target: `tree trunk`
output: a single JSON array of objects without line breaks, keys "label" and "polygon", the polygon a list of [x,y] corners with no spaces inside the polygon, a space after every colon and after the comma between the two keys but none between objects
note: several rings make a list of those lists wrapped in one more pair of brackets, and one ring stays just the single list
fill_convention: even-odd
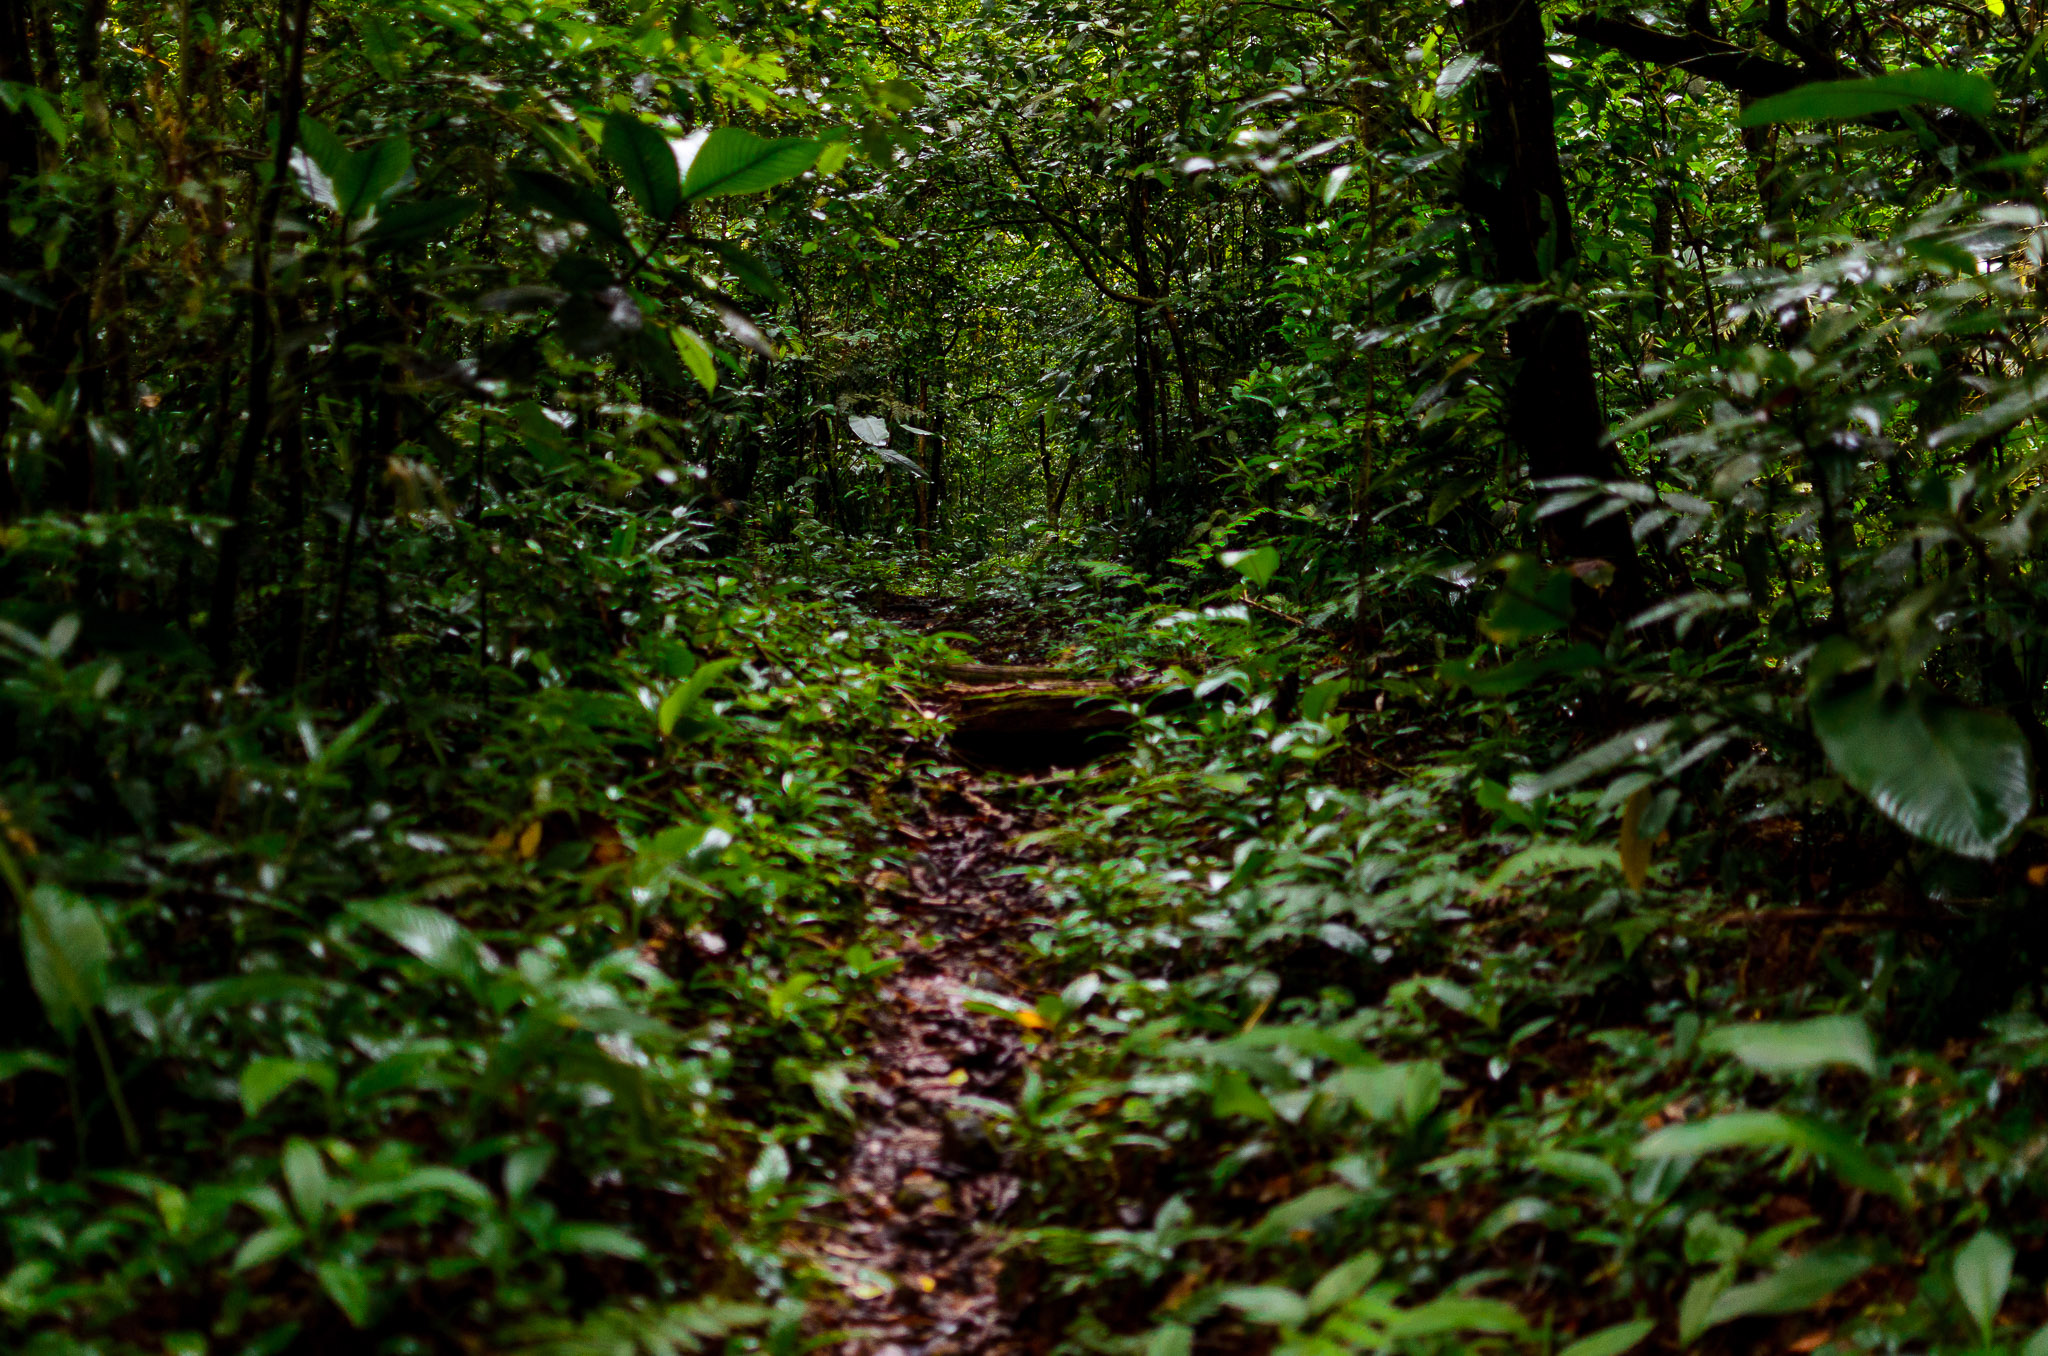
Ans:
[{"label": "tree trunk", "polygon": [[[1495,282],[1539,286],[1568,273],[1576,255],[1571,206],[1560,166],[1543,23],[1537,0],[1468,0],[1461,10],[1471,48],[1493,68],[1482,75],[1483,107],[1478,127],[1478,156],[1468,172],[1471,196],[1484,223]],[[1531,308],[1507,327],[1510,356],[1518,365],[1508,396],[1507,430],[1525,456],[1532,482],[1579,478],[1613,480],[1624,474],[1619,458],[1602,441],[1604,430],[1586,316],[1574,306],[1552,301]],[[1618,594],[1629,597],[1636,580],[1635,552],[1626,517],[1613,513],[1589,523],[1585,509],[1572,509],[1543,521],[1554,549],[1571,558],[1602,558],[1614,566]]]}]

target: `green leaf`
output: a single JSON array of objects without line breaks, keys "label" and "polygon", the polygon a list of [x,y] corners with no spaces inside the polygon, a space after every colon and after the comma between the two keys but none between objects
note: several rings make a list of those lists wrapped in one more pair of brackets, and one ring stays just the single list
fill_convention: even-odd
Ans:
[{"label": "green leaf", "polygon": [[252,1061],[244,1069],[239,1081],[240,1099],[247,1116],[254,1117],[288,1088],[301,1081],[312,1082],[331,1097],[337,1088],[336,1071],[328,1065],[306,1061],[262,1056]]},{"label": "green leaf", "polygon": [[605,117],[600,144],[608,160],[614,165],[636,203],[656,222],[667,225],[683,202],[680,175],[674,151],[661,133],[635,115],[624,112],[613,112]]},{"label": "green leaf", "polygon": [[289,1252],[304,1242],[306,1235],[302,1229],[293,1225],[282,1225],[264,1229],[246,1239],[237,1252],[230,1267],[232,1271],[239,1272],[267,1263]]},{"label": "green leaf", "polygon": [[1525,655],[1489,669],[1479,669],[1471,661],[1448,661],[1438,667],[1438,676],[1446,683],[1466,687],[1478,696],[1499,696],[1512,694],[1551,674],[1580,672],[1601,666],[1604,656],[1599,648],[1587,642],[1579,642],[1561,650],[1552,650],[1536,655]]},{"label": "green leaf", "polygon": [[1474,891],[1482,897],[1491,897],[1511,883],[1525,876],[1549,876],[1568,871],[1609,868],[1620,870],[1620,859],[1616,848],[1564,842],[1542,842],[1518,851],[1503,861]]},{"label": "green leaf", "polygon": [[436,971],[472,983],[480,976],[481,948],[469,930],[447,914],[431,908],[394,901],[369,901],[349,904],[347,911],[367,922]]},{"label": "green leaf", "polygon": [[1712,1327],[1741,1317],[1790,1313],[1809,1308],[1869,1268],[1870,1260],[1854,1253],[1833,1251],[1811,1253],[1792,1259],[1758,1280],[1726,1289],[1712,1303],[1706,1312],[1705,1327]]},{"label": "green leaf", "polygon": [[747,1178],[749,1195],[758,1198],[775,1196],[787,1182],[790,1171],[790,1161],[786,1148],[779,1143],[772,1142],[764,1146]]},{"label": "green leaf", "polygon": [[40,1051],[30,1050],[0,1051],[0,1084],[26,1073],[33,1072],[44,1072],[62,1075],[69,1067],[64,1061]]},{"label": "green leaf", "polygon": [[741,662],[736,658],[723,658],[705,662],[686,680],[664,698],[657,711],[657,723],[661,734],[666,738],[674,732],[682,716],[693,708],[723,676]]},{"label": "green leaf", "polygon": [[1384,1265],[1381,1257],[1371,1253],[1362,1253],[1327,1272],[1318,1280],[1307,1296],[1307,1305],[1311,1314],[1321,1314],[1348,1302],[1364,1290],[1380,1273]]},{"label": "green leaf", "polygon": [[1271,1122],[1276,1119],[1272,1106],[1241,1071],[1226,1068],[1215,1070],[1211,1080],[1211,1114],[1217,1117],[1244,1116],[1258,1121]]},{"label": "green leaf", "polygon": [[1512,1305],[1497,1300],[1444,1296],[1399,1313],[1388,1322],[1386,1330],[1389,1338],[1404,1339],[1451,1332],[1472,1332],[1507,1333],[1519,1331],[1526,1325],[1522,1317]]},{"label": "green leaf", "polygon": [[445,197],[401,203],[380,212],[374,224],[358,238],[365,247],[386,247],[414,241],[440,238],[476,212],[481,205],[477,199],[466,197]]},{"label": "green leaf", "polygon": [[1237,1310],[1253,1323],[1281,1326],[1298,1326],[1308,1319],[1310,1310],[1306,1300],[1294,1291],[1277,1285],[1230,1287],[1218,1294],[1220,1302]]},{"label": "green leaf", "polygon": [[1605,1160],[1594,1155],[1575,1151],[1551,1150],[1537,1155],[1530,1160],[1530,1167],[1594,1189],[1617,1200],[1625,1194],[1625,1186],[1618,1171]]},{"label": "green leaf", "polygon": [[526,206],[563,219],[582,223],[599,236],[618,246],[626,243],[624,223],[614,208],[593,190],[548,171],[514,169],[507,172],[518,199]]},{"label": "green leaf", "polygon": [[1576,1341],[1562,1350],[1558,1356],[1620,1356],[1637,1345],[1655,1329],[1655,1322],[1647,1318],[1614,1325]]},{"label": "green leaf", "polygon": [[1989,80],[1969,72],[1929,67],[1893,72],[1878,77],[1814,83],[1752,102],[1737,118],[1738,126],[1757,126],[1773,122],[1856,119],[1927,103],[1946,105],[1981,119],[1990,115],[1997,105],[1997,91]]},{"label": "green leaf", "polygon": [[349,160],[349,152],[338,136],[324,124],[310,117],[301,115],[297,146],[293,158],[293,167],[307,196],[320,205],[333,210],[337,204],[335,180],[342,175]]},{"label": "green leaf", "polygon": [[1497,644],[1516,645],[1534,636],[1562,629],[1572,618],[1571,572],[1552,568],[1531,557],[1511,557],[1504,563],[1507,577],[1478,626],[1484,637]]},{"label": "green leaf", "polygon": [[1283,1240],[1296,1231],[1311,1228],[1319,1221],[1361,1199],[1357,1190],[1341,1185],[1329,1185],[1313,1189],[1273,1208],[1247,1235],[1247,1241],[1254,1246]]},{"label": "green leaf", "polygon": [[1847,1065],[1874,1076],[1877,1072],[1877,1058],[1868,1028],[1859,1017],[1838,1014],[1789,1023],[1760,1022],[1717,1028],[1699,1041],[1701,1050],[1729,1054],[1753,1068],[1773,1074],[1802,1074],[1835,1065]]},{"label": "green leaf", "polygon": [[2048,1326],[2044,1326],[2035,1332],[2020,1349],[2020,1356],[2048,1356]]},{"label": "green leaf", "polygon": [[1258,589],[1263,589],[1280,566],[1280,553],[1273,546],[1263,546],[1255,549],[1228,551],[1221,554],[1220,561],[1226,568],[1232,569]]},{"label": "green leaf", "polygon": [[1418,1060],[1348,1068],[1333,1074],[1324,1085],[1334,1095],[1348,1097],[1363,1114],[1373,1121],[1398,1125],[1418,1123],[1435,1109],[1441,1097],[1445,1077],[1441,1065],[1434,1061]]},{"label": "green leaf", "polygon": [[692,329],[679,325],[669,326],[671,340],[684,365],[703,387],[707,394],[714,390],[717,382],[717,370],[711,351],[703,339]]},{"label": "green leaf", "polygon": [[1808,1153],[1822,1160],[1848,1184],[1899,1197],[1905,1188],[1895,1174],[1873,1161],[1855,1141],[1835,1127],[1778,1112],[1746,1111],[1725,1114],[1708,1120],[1666,1127],[1647,1136],[1633,1151],[1639,1158],[1689,1158],[1728,1148],[1784,1148]]},{"label": "green leaf", "polygon": [[410,1171],[396,1178],[366,1183],[335,1198],[334,1205],[338,1211],[354,1212],[374,1204],[383,1204],[435,1192],[441,1193],[475,1206],[487,1208],[495,1203],[490,1191],[474,1177],[457,1169],[443,1166],[429,1166]]},{"label": "green leaf", "polygon": [[1185,1325],[1170,1323],[1157,1328],[1148,1336],[1144,1349],[1144,1356],[1192,1356],[1194,1331]]},{"label": "green leaf", "polygon": [[411,167],[411,151],[404,137],[389,137],[380,140],[364,150],[350,154],[333,181],[335,212],[346,220],[354,220],[374,210],[388,192],[400,182]]},{"label": "green leaf", "polygon": [[742,249],[722,242],[712,241],[705,244],[744,286],[772,303],[779,303],[785,298],[785,290],[770,272],[762,261]]},{"label": "green leaf", "polygon": [[1977,1324],[1981,1338],[1988,1346],[1994,1322],[2011,1283],[2014,1249],[2005,1239],[1988,1231],[1980,1231],[1957,1253],[1953,1263],[1953,1275],[1958,1295]]},{"label": "green leaf", "polygon": [[1825,753],[1842,777],[1909,833],[1961,855],[1987,859],[1997,856],[2030,811],[2032,776],[2028,746],[2017,724],[2003,713],[1966,707],[1923,687],[1881,693],[1868,671],[1845,675],[1809,694],[1809,712]]},{"label": "green leaf", "polygon": [[646,1256],[646,1247],[623,1230],[608,1225],[593,1223],[569,1223],[559,1226],[555,1234],[556,1250],[617,1257],[638,1261]]},{"label": "green leaf", "polygon": [[68,1039],[73,1038],[87,1014],[104,1000],[111,946],[105,927],[92,903],[55,886],[46,884],[35,887],[28,896],[21,934],[29,980],[53,1026]]},{"label": "green leaf", "polygon": [[804,173],[816,162],[822,143],[804,138],[763,139],[741,128],[724,127],[712,131],[697,148],[681,190],[686,201],[763,191]]},{"label": "green leaf", "polygon": [[329,1204],[330,1182],[319,1149],[304,1138],[294,1137],[287,1142],[282,1155],[282,1171],[294,1205],[302,1221],[309,1226],[318,1224],[325,1214]]},{"label": "green leaf", "polygon": [[328,1261],[320,1264],[315,1270],[322,1288],[356,1329],[367,1326],[371,1318],[371,1294],[368,1279],[360,1267],[343,1261]]}]

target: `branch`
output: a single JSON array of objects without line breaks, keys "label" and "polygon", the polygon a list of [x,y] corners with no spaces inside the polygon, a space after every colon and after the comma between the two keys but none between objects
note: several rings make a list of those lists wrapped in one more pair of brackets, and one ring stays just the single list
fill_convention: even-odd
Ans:
[{"label": "branch", "polygon": [[1558,19],[1558,28],[1579,38],[1659,66],[1674,67],[1754,98],[1781,93],[1814,80],[1830,77],[1758,56],[1729,42],[1701,33],[1676,34],[1660,31],[1643,25],[1591,15],[1573,15]]},{"label": "branch", "polygon": [[998,130],[996,134],[1006,160],[1018,179],[1023,192],[1040,216],[1068,246],[1085,277],[1105,297],[1142,310],[1161,305],[1161,299],[1145,297],[1114,288],[1104,281],[1089,261],[1085,244],[1071,228],[1042,202],[1033,191],[1006,132]]}]

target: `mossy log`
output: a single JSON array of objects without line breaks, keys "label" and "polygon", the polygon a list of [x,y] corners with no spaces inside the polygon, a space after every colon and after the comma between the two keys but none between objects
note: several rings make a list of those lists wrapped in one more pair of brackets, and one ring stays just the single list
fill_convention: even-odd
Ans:
[{"label": "mossy log", "polygon": [[965,664],[943,666],[939,672],[950,681],[938,693],[955,719],[956,733],[969,736],[988,735],[1072,734],[1121,729],[1135,723],[1132,713],[1120,707],[1132,698],[1148,697],[1161,691],[1159,683],[1083,678],[1069,671],[1046,667]]}]

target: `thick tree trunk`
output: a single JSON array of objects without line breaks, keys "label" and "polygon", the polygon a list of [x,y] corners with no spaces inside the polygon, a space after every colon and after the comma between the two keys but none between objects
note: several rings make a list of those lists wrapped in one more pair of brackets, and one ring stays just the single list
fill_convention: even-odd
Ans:
[{"label": "thick tree trunk", "polygon": [[[1538,0],[1468,0],[1461,10],[1471,48],[1493,68],[1482,75],[1483,97],[1476,162],[1468,172],[1472,199],[1484,221],[1494,277],[1504,283],[1540,285],[1567,271],[1575,256],[1571,206],[1559,160],[1544,31]],[[1606,425],[1599,401],[1587,321],[1582,310],[1551,301],[1528,310],[1508,327],[1509,356],[1519,365],[1508,398],[1507,430],[1526,457],[1532,482],[1571,478],[1616,479],[1624,473],[1617,457],[1602,441]],[[1614,566],[1623,596],[1634,590],[1635,553],[1626,518],[1612,513],[1589,524],[1584,511],[1574,509],[1544,520],[1555,549],[1568,557],[1605,559]]]}]

